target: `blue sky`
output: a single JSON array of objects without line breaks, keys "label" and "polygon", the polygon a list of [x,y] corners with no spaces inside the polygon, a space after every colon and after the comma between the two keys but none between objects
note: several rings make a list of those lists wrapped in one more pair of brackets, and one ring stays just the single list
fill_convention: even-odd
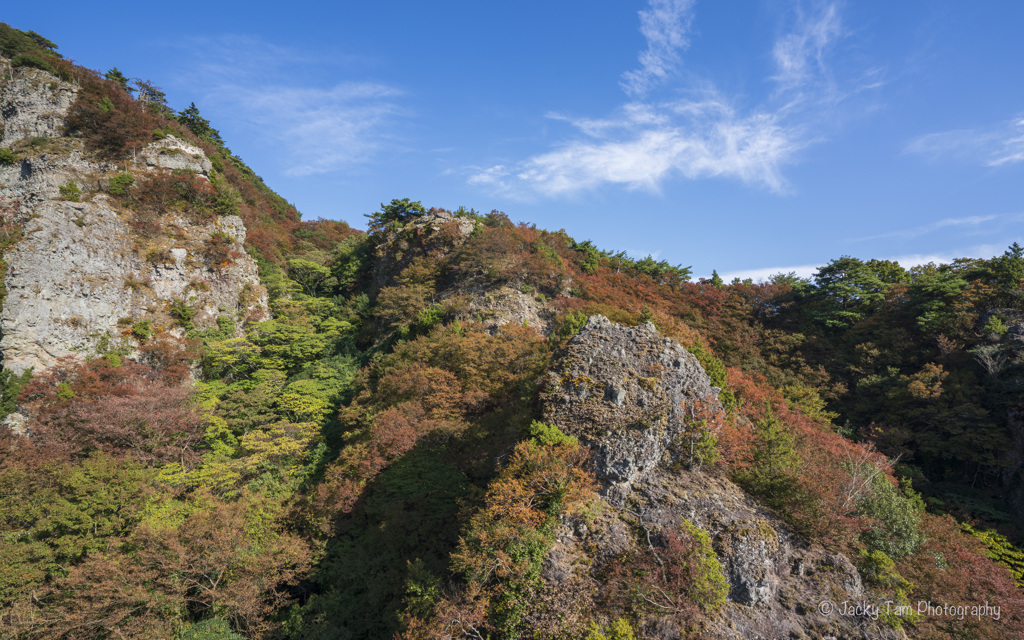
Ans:
[{"label": "blue sky", "polygon": [[0,21],[47,36],[79,64],[102,71],[116,66],[129,77],[148,78],[166,91],[171,106],[179,110],[194,101],[232,148],[308,219],[335,217],[362,229],[364,216],[393,198],[410,197],[432,206],[503,210],[510,218],[594,241],[598,246],[693,266],[694,274],[757,277],[793,270],[805,276],[837,256],[897,259],[905,266],[960,257],[989,257],[1024,239],[1024,87],[1022,81],[1024,3],[1000,1],[802,2],[783,0],[716,2],[701,0],[518,2],[340,2],[151,4],[116,0],[100,4],[80,2],[17,3],[0,11]]}]

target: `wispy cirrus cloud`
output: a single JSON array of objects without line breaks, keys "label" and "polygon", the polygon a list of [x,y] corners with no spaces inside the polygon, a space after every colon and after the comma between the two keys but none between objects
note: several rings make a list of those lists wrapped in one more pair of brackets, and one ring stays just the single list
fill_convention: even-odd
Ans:
[{"label": "wispy cirrus cloud", "polygon": [[245,123],[253,136],[263,144],[276,147],[287,175],[302,176],[332,172],[370,161],[385,151],[399,145],[394,134],[395,120],[410,113],[400,102],[403,92],[396,87],[374,81],[342,79],[355,74],[349,69],[368,65],[364,57],[301,51],[278,46],[255,37],[228,35],[215,39],[192,39],[188,45],[204,54],[183,81],[203,93],[203,103],[232,116],[232,120]]},{"label": "wispy cirrus cloud", "polygon": [[913,140],[904,147],[906,153],[922,156],[931,160],[954,158],[991,167],[997,167],[1024,161],[1024,118],[1017,117],[988,128],[955,130],[926,134]]},{"label": "wispy cirrus cloud", "polygon": [[818,14],[808,15],[798,6],[796,28],[777,40],[773,48],[773,57],[778,70],[773,79],[778,85],[780,91],[799,89],[805,86],[814,78],[827,79],[829,73],[826,61],[826,53],[831,45],[842,35],[842,30],[838,7],[835,3],[825,6]]},{"label": "wispy cirrus cloud", "polygon": [[578,135],[521,161],[473,170],[469,182],[512,197],[529,198],[535,195],[548,197],[567,196],[609,185],[655,191],[668,179],[727,178],[780,194],[790,190],[782,168],[793,162],[798,152],[821,137],[812,131],[820,107],[835,100],[835,84],[827,72],[826,54],[830,46],[843,32],[837,3],[824,4],[814,13],[797,12],[793,25],[774,45],[775,72],[770,78],[778,87],[774,95],[755,107],[741,108],[739,99],[722,95],[710,81],[698,81],[699,86],[674,87],[688,97],[657,100],[648,97],[654,88],[670,79],[682,61],[681,54],[689,45],[689,35],[694,16],[693,0],[651,0],[648,9],[640,12],[641,29],[648,46],[640,55],[640,67],[622,75],[621,88],[631,99],[606,118],[592,118],[550,114],[550,118],[569,123]]},{"label": "wispy cirrus cloud", "polygon": [[299,176],[330,172],[368,161],[388,146],[392,139],[388,131],[389,120],[403,111],[393,100],[402,95],[400,91],[386,85],[367,82],[343,82],[327,89],[282,86],[254,88],[226,85],[219,88],[236,106],[244,105],[248,120],[283,145],[292,161],[285,174]]},{"label": "wispy cirrus cloud", "polygon": [[649,9],[639,12],[640,22],[640,30],[647,42],[647,49],[639,54],[640,67],[622,74],[621,88],[631,97],[640,98],[654,85],[668,78],[676,69],[681,62],[681,52],[689,46],[689,32],[693,17],[693,7],[696,0],[651,0]]},{"label": "wispy cirrus cloud", "polygon": [[969,233],[975,230],[987,232],[991,232],[993,226],[1002,226],[1007,223],[1024,221],[1024,213],[1006,214],[975,215],[958,218],[947,218],[927,224],[907,229],[895,230],[854,239],[854,241],[867,241],[888,238],[915,238],[939,231],[952,228],[959,229],[961,233]]}]

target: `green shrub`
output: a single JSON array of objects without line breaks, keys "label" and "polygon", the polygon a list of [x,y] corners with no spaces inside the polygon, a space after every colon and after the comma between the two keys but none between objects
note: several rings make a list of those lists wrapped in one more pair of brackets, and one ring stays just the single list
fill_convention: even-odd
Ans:
[{"label": "green shrub", "polygon": [[128,195],[131,188],[134,184],[135,180],[134,177],[127,173],[120,173],[110,179],[107,191],[113,195],[124,196]]},{"label": "green shrub", "polygon": [[1012,544],[1007,537],[994,530],[976,529],[964,522],[961,527],[964,531],[984,543],[987,548],[986,555],[1008,569],[1019,587],[1024,589],[1024,550]]},{"label": "green shrub", "polygon": [[152,322],[149,320],[142,320],[133,324],[132,331],[132,335],[142,342],[144,342],[150,338],[153,334]]},{"label": "green shrub", "polygon": [[56,75],[56,71],[53,66],[38,56],[31,54],[19,54],[14,56],[11,60],[12,67],[30,67],[39,69],[50,73]]},{"label": "green shrub", "polygon": [[572,311],[559,319],[559,324],[558,335],[563,338],[569,338],[579,333],[581,329],[585,326],[589,318],[587,314],[581,311]]},{"label": "green shrub", "polygon": [[8,149],[0,149],[0,165],[11,165],[17,162],[19,158],[15,153]]},{"label": "green shrub", "polygon": [[529,427],[529,434],[533,443],[543,446],[556,446],[564,444],[578,445],[578,440],[574,437],[567,435],[563,432],[554,424],[546,424],[540,421],[534,420]]},{"label": "green shrub", "polygon": [[[858,568],[862,578],[867,585],[880,589],[884,594],[892,596],[892,602],[899,607],[909,605],[909,596],[914,586],[897,571],[894,560],[882,551],[871,551],[861,550]],[[879,617],[890,626],[898,629],[904,621],[912,623],[916,621],[918,614],[898,616],[894,613],[882,612]]]},{"label": "green shrub", "polygon": [[63,200],[74,202],[79,202],[81,198],[82,193],[77,184],[73,181],[69,181],[68,183],[59,187],[60,194]]},{"label": "green shrub", "polygon": [[684,518],[682,522],[682,529],[686,531],[694,542],[690,551],[693,571],[690,577],[692,581],[689,594],[693,601],[705,612],[716,611],[724,605],[729,591],[729,584],[724,575],[722,567],[714,551],[709,535],[702,529]]},{"label": "green shrub", "polygon": [[115,106],[109,97],[104,96],[97,105],[101,113],[108,113],[114,110]]},{"label": "green shrub", "polygon": [[585,640],[635,640],[636,637],[631,625],[625,618],[618,618],[607,627],[607,633],[602,632],[601,627],[592,621]]},{"label": "green shrub", "polygon": [[179,324],[182,327],[188,331],[194,329],[194,325],[192,321],[197,312],[196,310],[187,306],[182,300],[176,298],[171,302],[170,314]]},{"label": "green shrub", "polygon": [[870,551],[880,551],[895,560],[899,560],[915,552],[924,542],[924,536],[919,532],[920,514],[924,509],[923,499],[904,481],[899,488],[892,484],[884,474],[878,472],[871,480],[871,492],[860,501],[857,508],[860,513],[876,520],[880,523],[861,535],[861,540]]},{"label": "green shrub", "polygon": [[990,333],[998,335],[1005,335],[1009,330],[1009,329],[998,316],[993,315],[989,320],[983,329],[983,333]]},{"label": "green shrub", "polygon": [[191,625],[180,633],[178,640],[245,640],[245,638],[234,632],[226,621],[218,618],[212,618]]}]

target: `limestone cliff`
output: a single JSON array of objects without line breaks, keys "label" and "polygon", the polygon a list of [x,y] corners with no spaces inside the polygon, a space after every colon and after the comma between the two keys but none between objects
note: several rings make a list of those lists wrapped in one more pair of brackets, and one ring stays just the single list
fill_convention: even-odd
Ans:
[{"label": "limestone cliff", "polygon": [[[694,428],[689,408],[703,406],[708,412],[721,411],[717,392],[693,355],[673,340],[662,338],[652,324],[623,327],[594,315],[567,347],[556,368],[546,378],[542,399],[545,418],[594,450],[596,471],[603,484],[601,504],[588,524],[581,519],[565,519],[559,529],[556,544],[548,556],[543,573],[544,586],[529,623],[535,628],[556,630],[567,613],[590,620],[605,588],[602,575],[616,559],[635,557],[666,531],[679,528],[684,519],[707,532],[730,587],[725,608],[713,615],[701,637],[736,640],[791,638],[904,638],[903,632],[873,618],[824,615],[818,604],[873,600],[850,559],[802,541],[775,515],[731,482],[710,469],[698,470],[689,465],[688,433]],[[648,616],[641,631],[644,638],[686,638],[668,613]],[[559,619],[548,618],[548,611],[558,611]]]},{"label": "limestone cliff", "polygon": [[[76,87],[38,69],[11,68],[9,62],[0,59],[0,122],[3,128],[2,146],[16,153],[17,161],[0,165],[0,198],[9,214],[4,223],[21,229],[21,238],[6,254],[5,300],[0,317],[0,348],[6,370],[44,369],[64,355],[94,353],[98,345],[124,347],[129,351],[153,333],[184,334],[181,318],[199,328],[211,327],[221,315],[239,323],[267,316],[267,295],[259,280],[256,264],[244,251],[246,229],[238,215],[212,216],[207,220],[188,219],[170,206],[156,213],[146,233],[140,233],[132,212],[104,192],[113,176],[125,172],[137,181],[173,173],[193,175],[200,184],[208,184],[212,165],[201,149],[170,135],[145,147],[123,168],[96,159],[86,152],[79,140],[63,136],[64,119],[76,95]],[[60,188],[73,182],[82,194],[63,195]]]}]

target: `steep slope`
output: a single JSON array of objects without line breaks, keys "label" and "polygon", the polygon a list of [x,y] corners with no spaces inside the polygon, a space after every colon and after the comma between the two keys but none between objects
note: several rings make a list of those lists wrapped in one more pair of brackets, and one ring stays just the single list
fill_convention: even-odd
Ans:
[{"label": "steep slope", "polygon": [[0,166],[0,200],[7,203],[6,225],[17,228],[20,237],[6,254],[5,295],[0,325],[4,369],[19,373],[30,366],[40,372],[62,357],[120,348],[130,350],[150,336],[169,332],[183,337],[182,318],[190,327],[209,328],[221,317],[240,324],[267,316],[267,295],[259,280],[255,261],[243,249],[247,231],[239,215],[197,215],[194,208],[177,207],[175,197],[162,203],[147,203],[157,189],[170,187],[174,196],[187,189],[195,201],[214,191],[210,178],[212,164],[202,149],[169,134],[141,148],[124,170],[87,152],[81,140],[65,136],[67,114],[78,93],[78,87],[43,70],[26,67],[12,68],[9,60],[0,59],[0,123],[3,127],[3,145],[18,158]]}]

